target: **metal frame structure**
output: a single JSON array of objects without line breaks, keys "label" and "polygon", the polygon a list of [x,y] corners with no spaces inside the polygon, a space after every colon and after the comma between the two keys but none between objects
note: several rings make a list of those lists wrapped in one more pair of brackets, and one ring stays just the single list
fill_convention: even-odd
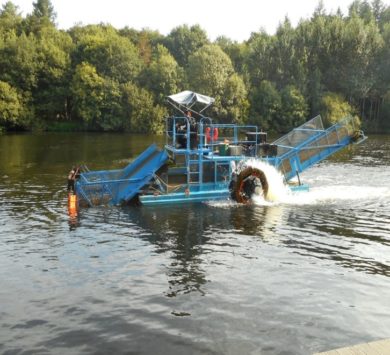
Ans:
[{"label": "metal frame structure", "polygon": [[[84,172],[76,184],[76,192],[83,203],[90,206],[101,204],[116,204],[127,203],[137,196],[142,204],[155,204],[195,202],[217,199],[225,199],[229,197],[229,186],[234,164],[250,158],[256,158],[262,160],[275,167],[282,172],[287,182],[307,169],[348,145],[352,143],[360,143],[367,138],[359,131],[352,117],[347,117],[326,130],[319,115],[270,144],[264,141],[265,133],[258,130],[257,125],[215,124],[211,118],[202,114],[215,100],[189,91],[168,97],[168,101],[181,115],[166,118],[166,137],[164,150],[160,151],[155,145],[151,146],[126,167],[120,170]],[[192,119],[182,114],[187,110],[191,110],[197,117]],[[305,190],[308,186],[298,185],[290,188],[294,190]],[[199,104],[203,107],[198,111],[193,110],[194,106]],[[214,132],[218,130],[218,136],[212,134],[207,136],[206,131]]]}]

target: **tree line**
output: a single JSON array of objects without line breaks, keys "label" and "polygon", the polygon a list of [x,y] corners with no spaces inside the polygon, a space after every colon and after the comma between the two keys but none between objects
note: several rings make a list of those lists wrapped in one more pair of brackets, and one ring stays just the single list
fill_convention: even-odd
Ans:
[{"label": "tree line", "polygon": [[56,15],[50,0],[37,0],[33,5],[33,12],[23,17],[11,1],[5,3],[0,11],[0,130],[79,130],[124,131],[139,133],[160,133],[164,128],[164,119],[169,113],[165,101],[166,96],[187,89],[214,97],[217,101],[207,113],[220,122],[228,122],[256,124],[268,131],[285,132],[320,113],[330,122],[349,114],[360,116],[364,129],[376,132],[390,132],[390,7],[377,0],[371,2],[356,0],[350,4],[348,15],[344,15],[339,11],[327,14],[321,1],[310,18],[301,20],[295,29],[286,17],[273,36],[262,30],[252,33],[249,39],[241,43],[222,36],[213,41],[209,40],[205,31],[198,25],[177,27],[165,36],[151,29],[136,30],[128,27],[117,29],[107,24],[75,26],[65,31],[57,28],[55,22]]}]

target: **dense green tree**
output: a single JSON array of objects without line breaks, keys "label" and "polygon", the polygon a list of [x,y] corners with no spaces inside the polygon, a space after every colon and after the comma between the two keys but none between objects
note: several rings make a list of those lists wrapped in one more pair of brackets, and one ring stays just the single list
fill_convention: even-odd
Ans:
[{"label": "dense green tree", "polygon": [[101,112],[100,108],[104,99],[104,78],[98,75],[95,67],[90,64],[83,62],[77,66],[72,79],[71,89],[73,96],[73,108],[77,117],[83,120],[87,124],[92,125],[101,119]]},{"label": "dense green tree", "polygon": [[387,130],[389,133],[390,131],[390,90],[383,96],[381,109],[379,118],[378,122],[380,126]]},{"label": "dense green tree", "polygon": [[173,29],[167,37],[163,43],[169,50],[175,58],[179,65],[183,67],[186,66],[190,55],[195,52],[204,45],[209,43],[206,32],[198,25],[195,25],[190,27],[187,25],[183,25]]},{"label": "dense green tree", "polygon": [[219,45],[205,45],[189,57],[187,72],[187,76],[190,87],[194,90],[214,97],[216,101],[212,110],[220,121],[242,123],[246,121],[249,105],[247,94],[247,90],[242,77],[235,73],[231,59]]},{"label": "dense green tree", "polygon": [[176,61],[166,48],[161,45],[157,45],[153,59],[149,67],[146,68],[140,81],[152,92],[156,94],[158,101],[162,103],[168,95],[180,91],[183,74],[182,68],[179,67]]},{"label": "dense green tree", "polygon": [[127,26],[123,28],[118,30],[118,33],[122,36],[128,38],[131,42],[137,46],[139,44],[141,37],[146,36],[149,40],[152,47],[156,46],[157,44],[161,44],[161,41],[163,41],[165,37],[158,31],[147,28],[144,28],[140,31],[133,28],[130,28]]},{"label": "dense green tree", "polygon": [[74,100],[73,106],[75,111],[75,115],[81,119],[88,128],[97,129],[101,129],[106,131],[113,130],[119,130],[123,129],[123,119],[122,92],[120,86],[116,81],[99,76],[94,66],[84,62],[77,66],[72,81],[71,89],[73,94]]},{"label": "dense green tree", "polygon": [[234,68],[237,73],[244,74],[246,73],[245,61],[248,54],[248,47],[246,43],[239,43],[228,38],[224,36],[221,36],[216,39],[215,44],[219,45],[223,49],[226,54],[228,54],[233,64]]},{"label": "dense green tree", "polygon": [[205,45],[189,57],[187,75],[190,86],[196,91],[212,96],[220,96],[223,92],[227,79],[235,72],[231,61],[227,54],[217,45]]},{"label": "dense green tree", "polygon": [[164,117],[167,115],[167,109],[159,105],[155,105],[152,93],[144,89],[139,87],[135,84],[129,82],[123,85],[122,92],[123,90],[123,99],[122,103],[124,111],[124,129],[136,133],[161,133],[165,127]]},{"label": "dense green tree", "polygon": [[22,120],[26,114],[26,111],[24,105],[23,100],[21,96],[17,91],[17,90],[7,83],[0,80],[0,131],[2,126],[11,126],[20,125]]},{"label": "dense green tree", "polygon": [[33,2],[33,10],[32,14],[27,17],[26,25],[28,32],[39,33],[41,29],[49,26],[53,26],[56,18],[56,13],[54,12],[54,8],[50,0],[38,0],[35,2]]},{"label": "dense green tree", "polygon": [[54,8],[50,0],[38,0],[35,2],[33,2],[33,16],[37,17],[38,18],[46,18],[50,20],[52,22],[54,22],[56,17],[56,13],[54,12]]},{"label": "dense green tree", "polygon": [[38,62],[37,77],[37,87],[32,91],[35,104],[36,113],[42,118],[48,121],[69,118],[69,83],[71,79],[71,65],[70,54],[73,48],[72,39],[66,32],[58,31],[52,27],[47,27],[42,29],[38,37],[37,46],[37,58]]},{"label": "dense green tree", "polygon": [[374,81],[375,69],[373,66],[373,59],[382,47],[383,43],[382,39],[377,28],[373,22],[365,25],[360,18],[353,16],[346,24],[343,39],[343,70],[340,74],[340,78],[342,82],[341,90],[350,97],[358,97],[365,98],[375,83]]},{"label": "dense green tree", "polygon": [[281,99],[281,109],[279,114],[277,117],[274,127],[277,131],[282,132],[287,132],[294,128],[299,126],[305,122],[308,118],[308,107],[303,96],[299,90],[292,85],[288,85],[280,91]]},{"label": "dense green tree", "polygon": [[339,11],[328,14],[321,0],[310,18],[302,21],[294,28],[286,17],[273,36],[262,31],[252,34],[248,40],[240,43],[221,36],[211,45],[204,30],[198,25],[193,26],[183,25],[175,28],[166,36],[149,29],[137,30],[129,28],[118,30],[109,25],[76,26],[67,31],[58,30],[55,25],[55,12],[50,0],[34,0],[32,13],[23,18],[14,4],[8,0],[0,9],[0,77],[3,100],[1,124],[23,128],[43,127],[59,120],[73,121],[89,129],[158,132],[163,127],[161,119],[165,111],[162,106],[165,96],[184,89],[194,90],[215,97],[215,106],[208,112],[222,122],[247,122],[258,123],[265,129],[284,131],[302,122],[307,117],[332,111],[331,118],[356,110],[361,117],[366,128],[377,131],[389,129],[390,55],[390,7],[379,0],[357,0],[352,2],[346,17]]},{"label": "dense green tree", "polygon": [[358,16],[362,19],[363,19],[365,23],[369,23],[373,21],[375,17],[373,10],[370,4],[365,0],[355,0],[349,7],[349,16],[351,17]]},{"label": "dense green tree", "polygon": [[116,80],[120,83],[124,83],[136,79],[142,68],[142,62],[137,49],[133,43],[126,38],[120,36],[116,30],[110,26],[101,26],[92,25],[82,28],[73,28],[71,32],[75,42],[76,47],[73,58],[75,64],[79,64],[85,62],[92,64],[100,75]]},{"label": "dense green tree", "polygon": [[4,40],[3,44],[0,48],[0,79],[9,83],[14,87],[27,92],[32,92],[37,84],[37,75],[39,63],[38,64],[37,42],[36,37],[31,34],[27,36],[23,33],[18,37],[14,32]]},{"label": "dense green tree", "polygon": [[273,130],[276,125],[275,123],[281,110],[282,104],[280,95],[276,88],[274,84],[268,81],[264,80],[256,87],[252,90],[251,97],[251,108],[250,123],[256,124],[261,128],[265,130]]},{"label": "dense green tree", "polygon": [[296,50],[297,48],[295,41],[296,34],[288,18],[285,18],[284,22],[277,27],[276,39],[273,43],[271,50],[272,62],[269,66],[270,74],[269,79],[273,82],[277,82],[281,87],[289,84],[296,83],[297,79],[295,76],[299,74],[298,63],[301,58],[297,58]]},{"label": "dense green tree", "polygon": [[221,118],[222,116],[223,121],[230,123],[245,124],[248,118],[248,114],[250,105],[249,103],[247,90],[244,81],[237,73],[233,73],[226,81],[223,95],[221,98],[221,107],[224,111],[220,113]]},{"label": "dense green tree", "polygon": [[7,1],[2,7],[0,11],[0,33],[6,34],[13,31],[20,35],[23,18],[19,12],[18,7],[14,5],[11,1]]},{"label": "dense green tree", "polygon": [[6,37],[0,47],[0,80],[9,84],[15,90],[17,90],[19,103],[23,106],[23,114],[17,115],[17,126],[23,128],[31,128],[40,119],[32,116],[35,110],[33,98],[33,93],[36,89],[38,84],[38,77],[39,65],[37,47],[37,41],[33,33],[27,36],[23,33],[18,37],[15,32],[11,32]]},{"label": "dense green tree", "polygon": [[380,20],[383,12],[385,10],[385,6],[381,0],[373,0],[372,3],[372,12],[376,22],[379,23]]},{"label": "dense green tree", "polygon": [[114,131],[123,130],[124,125],[123,122],[124,119],[123,116],[124,109],[122,105],[122,91],[119,83],[114,80],[110,79],[105,79],[103,84],[102,91],[103,98],[99,107],[100,111],[100,119],[96,122],[99,128],[103,129],[105,131]]},{"label": "dense green tree", "polygon": [[142,31],[138,37],[138,48],[140,56],[142,59],[145,65],[149,65],[151,60],[152,54],[152,46],[147,32],[146,31]]},{"label": "dense green tree", "polygon": [[274,39],[275,38],[262,31],[261,32],[252,34],[248,42],[248,54],[245,60],[249,75],[251,84],[253,87],[257,87],[264,80],[270,80],[270,70],[272,62],[272,58],[271,53],[273,47]]},{"label": "dense green tree", "polygon": [[355,110],[340,94],[332,93],[328,93],[323,96],[321,103],[321,115],[324,120],[325,124],[329,126],[335,123],[348,116],[355,116],[356,114]]}]

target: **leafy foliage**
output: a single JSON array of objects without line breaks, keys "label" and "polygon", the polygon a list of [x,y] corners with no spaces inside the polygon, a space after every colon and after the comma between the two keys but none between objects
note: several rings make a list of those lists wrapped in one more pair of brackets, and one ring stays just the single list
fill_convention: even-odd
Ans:
[{"label": "leafy foliage", "polygon": [[189,56],[195,52],[204,45],[209,43],[207,36],[204,30],[201,29],[199,25],[189,27],[186,25],[185,25],[174,28],[171,32],[165,39],[163,43],[170,51],[180,66],[186,66]]},{"label": "leafy foliage", "polygon": [[19,119],[22,115],[24,110],[22,98],[18,93],[16,89],[12,87],[6,82],[0,81],[0,125],[4,125],[11,126],[17,123]]},{"label": "leafy foliage", "polygon": [[75,63],[87,62],[96,67],[98,74],[114,79],[121,83],[133,80],[138,76],[142,68],[142,61],[135,45],[125,38],[120,36],[115,29],[110,26],[101,26],[91,25],[84,28],[76,28],[73,32],[74,40],[76,47],[73,56]]},{"label": "leafy foliage", "polygon": [[146,87],[152,92],[156,93],[158,101],[161,102],[169,95],[177,92],[181,90],[183,77],[183,70],[179,66],[174,58],[163,45],[157,45],[151,64],[147,67],[142,75],[141,81],[144,82]]},{"label": "leafy foliage", "polygon": [[324,95],[321,102],[321,114],[325,121],[325,124],[330,125],[335,123],[342,118],[350,115],[354,115],[355,113],[354,109],[349,103],[344,100],[342,96],[334,93],[329,93]]},{"label": "leafy foliage", "polygon": [[264,79],[260,84],[260,85],[252,90],[251,100],[252,104],[251,109],[251,123],[255,124],[261,127],[262,129],[267,130],[271,129],[275,126],[275,122],[281,109],[282,104],[280,95],[274,84]]},{"label": "leafy foliage", "polygon": [[167,114],[167,110],[159,105],[155,105],[153,101],[153,96],[150,92],[131,83],[126,83],[123,88],[123,105],[125,112],[125,126],[126,130],[136,133],[161,133],[164,128],[164,123],[163,119]]},{"label": "leafy foliage", "polygon": [[366,129],[379,132],[390,129],[390,8],[380,0],[356,0],[351,3],[348,14],[344,16],[341,12],[327,13],[321,1],[310,19],[303,20],[295,27],[285,18],[273,36],[261,30],[252,34],[247,41],[239,43],[222,36],[211,44],[206,33],[199,25],[177,27],[165,36],[151,29],[136,30],[128,27],[118,30],[107,24],[76,26],[66,31],[57,29],[55,23],[56,13],[50,0],[34,0],[32,13],[23,17],[12,1],[6,1],[0,10],[0,127],[30,129],[37,127],[78,127],[82,129],[146,132],[160,132],[164,129],[163,118],[167,112],[164,102],[167,95],[186,89],[212,96],[217,100],[208,113],[221,122],[254,123],[264,129],[283,132],[322,112],[331,123],[349,113],[359,115]]}]

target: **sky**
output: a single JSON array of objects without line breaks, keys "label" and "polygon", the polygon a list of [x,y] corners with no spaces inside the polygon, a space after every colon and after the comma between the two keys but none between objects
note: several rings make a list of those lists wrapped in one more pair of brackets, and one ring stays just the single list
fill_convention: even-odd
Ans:
[{"label": "sky", "polygon": [[[108,23],[117,28],[122,28],[126,26],[139,30],[146,28],[157,30],[166,36],[174,27],[185,24],[190,25],[199,24],[207,33],[210,40],[214,40],[219,36],[223,35],[240,42],[248,39],[251,33],[263,29],[270,34],[274,34],[278,25],[287,16],[295,27],[301,18],[310,18],[319,0],[199,0],[193,1],[172,0],[51,0],[57,15],[56,21],[58,28],[67,29],[76,24],[84,25],[102,23]],[[324,5],[327,12],[336,12],[339,7],[345,15],[348,11],[348,7],[354,0],[323,0]],[[32,12],[32,4],[34,0],[10,0],[17,6],[24,16]],[[390,0],[381,0],[389,6]],[[5,4],[8,0],[0,0],[1,5]]]}]

